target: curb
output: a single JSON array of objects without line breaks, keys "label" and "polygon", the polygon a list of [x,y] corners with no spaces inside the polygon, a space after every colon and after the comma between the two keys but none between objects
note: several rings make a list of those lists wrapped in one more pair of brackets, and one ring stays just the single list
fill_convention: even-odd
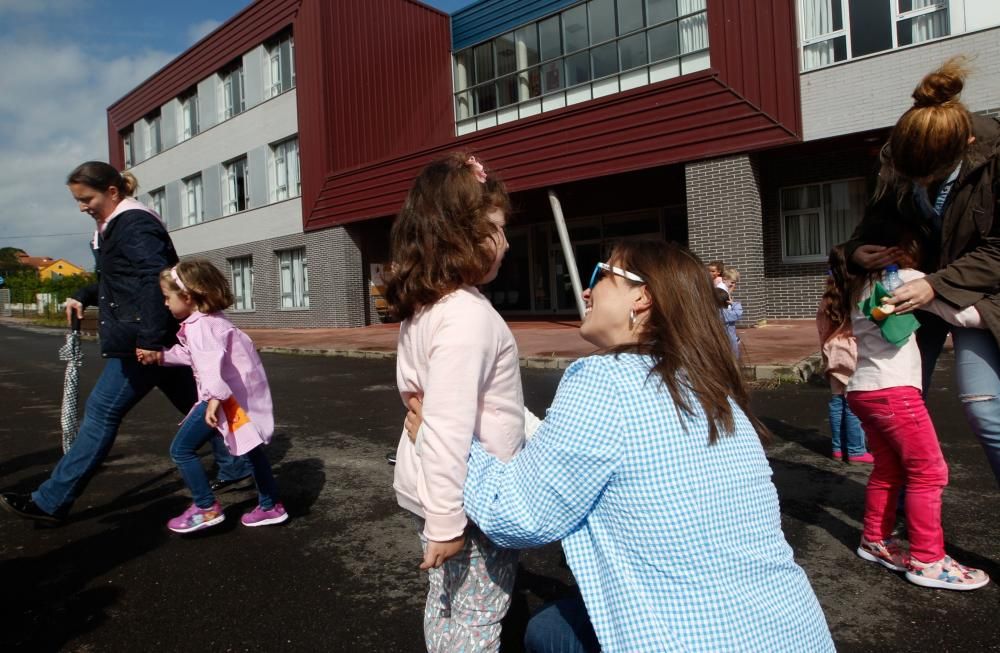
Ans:
[{"label": "curb", "polygon": [[[292,355],[379,359],[396,359],[396,352],[387,350],[361,350],[327,349],[269,346],[262,346],[257,348],[259,352]],[[524,368],[537,369],[565,369],[576,360],[576,358],[556,357],[527,356],[519,358],[520,366]]]},{"label": "curb", "polygon": [[744,371],[750,380],[761,381],[767,380],[783,382],[800,383],[808,382],[811,377],[820,373],[822,368],[822,355],[818,352],[793,364],[759,364],[755,366],[744,366]]}]

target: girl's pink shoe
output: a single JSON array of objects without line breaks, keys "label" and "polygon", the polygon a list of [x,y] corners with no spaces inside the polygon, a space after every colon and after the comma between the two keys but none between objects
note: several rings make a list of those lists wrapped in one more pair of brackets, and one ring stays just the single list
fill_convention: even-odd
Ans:
[{"label": "girl's pink shoe", "polygon": [[843,453],[839,450],[834,450],[832,453],[832,458],[839,461],[843,459]]},{"label": "girl's pink shoe", "polygon": [[870,452],[866,452],[866,453],[862,455],[848,456],[848,462],[852,463],[873,464],[875,461],[873,456]]},{"label": "girl's pink shoe", "polygon": [[249,512],[242,516],[241,522],[244,526],[253,527],[269,525],[282,523],[288,519],[288,515],[281,503],[275,503],[273,508],[265,510],[259,505]]}]

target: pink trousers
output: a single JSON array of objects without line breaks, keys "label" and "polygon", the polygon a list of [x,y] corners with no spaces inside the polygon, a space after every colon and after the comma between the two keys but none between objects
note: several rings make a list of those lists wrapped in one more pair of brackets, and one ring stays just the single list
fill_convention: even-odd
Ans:
[{"label": "pink trousers", "polygon": [[919,390],[913,387],[903,386],[879,390],[850,392],[847,397],[850,408],[860,420],[868,439],[869,450],[875,459],[867,487],[863,537],[871,542],[889,538],[895,525],[898,498],[901,488],[905,486],[905,511],[911,556],[922,562],[935,562],[945,556],[943,531],[941,524],[942,492],[948,481],[948,471],[935,430]]}]

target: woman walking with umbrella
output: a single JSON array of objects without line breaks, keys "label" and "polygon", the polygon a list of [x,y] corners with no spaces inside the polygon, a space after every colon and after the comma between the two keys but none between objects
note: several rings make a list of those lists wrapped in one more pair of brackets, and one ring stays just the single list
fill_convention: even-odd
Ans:
[{"label": "woman walking with umbrella", "polygon": [[63,519],[99,464],[106,458],[125,415],[155,387],[159,387],[180,412],[186,412],[196,399],[195,383],[189,368],[143,367],[136,359],[136,349],[159,352],[175,344],[178,324],[164,305],[159,285],[159,271],[179,261],[167,231],[158,215],[133,198],[138,183],[130,173],[121,173],[105,162],[84,162],[69,174],[66,185],[82,211],[94,218],[97,227],[91,244],[95,258],[98,282],[78,292],[66,305],[67,316],[81,317],[85,306],[98,305],[100,344],[105,366],[86,404],[83,422],[73,444],[44,483],[30,495],[7,493],[0,495],[0,506],[22,517],[54,523]]}]

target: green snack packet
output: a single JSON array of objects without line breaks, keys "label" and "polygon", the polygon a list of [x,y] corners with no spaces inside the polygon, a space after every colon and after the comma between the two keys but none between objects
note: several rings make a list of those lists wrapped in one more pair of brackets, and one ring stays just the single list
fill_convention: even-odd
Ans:
[{"label": "green snack packet", "polygon": [[898,315],[894,313],[890,314],[880,321],[872,317],[872,310],[883,304],[882,299],[891,295],[880,282],[876,281],[872,294],[858,303],[859,310],[870,320],[878,326],[884,339],[891,344],[900,348],[921,325],[913,314]]}]

